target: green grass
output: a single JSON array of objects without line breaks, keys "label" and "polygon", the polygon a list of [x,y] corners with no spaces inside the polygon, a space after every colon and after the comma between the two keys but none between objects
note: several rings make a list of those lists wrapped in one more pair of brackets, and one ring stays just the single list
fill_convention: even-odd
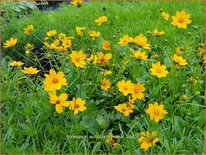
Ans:
[{"label": "green grass", "polygon": [[[204,153],[204,132],[205,128],[204,115],[204,69],[203,58],[199,56],[197,50],[201,43],[205,42],[204,26],[205,28],[204,6],[204,2],[103,2],[99,3],[95,2],[85,3],[80,9],[70,5],[62,7],[60,11],[43,12],[35,11],[33,14],[21,19],[13,19],[11,23],[3,23],[3,29],[2,42],[12,37],[18,38],[18,45],[11,49],[2,49],[4,58],[2,64],[2,153],[86,153],[84,154],[123,153],[127,154],[136,153],[154,153],[177,154],[184,153],[189,154],[198,153],[196,154]],[[114,74],[110,79],[112,83],[115,94],[106,93],[100,89],[100,81],[102,76],[98,74],[99,70],[92,65],[88,65],[85,70],[78,70],[62,58],[58,61],[60,66],[52,66],[64,72],[69,80],[68,83],[72,84],[68,89],[63,90],[69,93],[70,100],[74,95],[84,98],[87,103],[87,111],[75,116],[67,109],[61,116],[55,112],[54,106],[50,104],[48,95],[43,89],[43,79],[41,76],[31,77],[23,75],[17,68],[13,69],[7,66],[8,60],[13,59],[23,60],[28,65],[32,65],[38,68],[38,64],[32,64],[23,59],[17,52],[24,54],[24,47],[28,42],[33,44],[36,47],[34,53],[39,53],[38,49],[44,45],[42,43],[47,31],[55,29],[68,35],[77,37],[72,43],[72,47],[78,50],[83,49],[88,56],[90,51],[94,52],[101,49],[101,44],[102,40],[107,39],[112,43],[112,51],[113,57],[112,62],[116,67],[109,66],[108,69],[112,70]],[[124,67],[118,65],[122,58],[129,55],[129,46],[121,47],[117,43],[124,34],[135,36],[141,33],[146,35],[148,31],[153,31],[155,27],[159,30],[164,30],[166,34],[158,38],[147,35],[148,41],[152,46],[152,50],[148,53],[150,58],[146,61],[140,62],[133,59],[129,59],[129,64]],[[126,101],[126,98],[121,95],[115,85],[120,79],[130,79],[134,82],[141,82],[145,84],[146,90],[146,101],[137,101],[135,105],[135,111],[131,116],[125,117],[114,110],[113,106]],[[160,15],[160,7],[171,15],[175,15],[176,10],[184,10],[191,15],[192,24],[189,25],[187,29],[179,29],[171,25],[171,21],[164,21]],[[163,103],[169,114],[158,124],[150,120],[145,111],[149,104],[155,101]],[[137,139],[144,130],[157,131],[160,142],[151,149],[147,151],[141,150]],[[170,72],[168,76],[160,80],[150,74],[149,69],[152,63],[158,61],[153,58],[153,54],[159,54],[158,60],[165,64]],[[174,67],[171,57],[175,52],[176,46],[182,46],[184,49],[183,57],[190,63],[187,67],[181,67],[178,71]],[[75,29],[76,26],[85,26],[90,30],[99,30],[102,36],[95,41],[89,39],[88,35],[80,39],[76,34]],[[116,139],[120,146],[118,147],[113,147],[106,143],[104,138],[97,138],[97,136],[106,136],[112,130],[114,135],[120,135],[124,137]],[[103,15],[108,16],[109,21],[100,27],[93,20]],[[33,35],[27,36],[23,34],[23,29],[30,24],[34,25],[35,31]],[[193,85],[189,79],[191,76],[197,79],[197,84]],[[74,136],[78,135],[88,137],[79,139],[71,138],[72,134]],[[19,80],[23,81],[21,86],[17,85]],[[186,94],[189,98],[185,100],[183,98]],[[102,11],[104,6],[107,11]],[[114,34],[117,38],[111,38]],[[191,35],[187,34],[191,31]],[[96,136],[96,138],[89,137]]]}]

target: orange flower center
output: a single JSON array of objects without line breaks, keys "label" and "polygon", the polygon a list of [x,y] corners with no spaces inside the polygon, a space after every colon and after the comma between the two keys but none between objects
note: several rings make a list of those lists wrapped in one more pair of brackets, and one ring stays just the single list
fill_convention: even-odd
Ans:
[{"label": "orange flower center", "polygon": [[135,89],[135,92],[136,94],[139,93],[139,89]]},{"label": "orange flower center", "polygon": [[104,81],[102,85],[104,86],[107,86],[107,83],[105,82]]},{"label": "orange flower center", "polygon": [[75,109],[78,109],[80,107],[77,103],[75,106]]},{"label": "orange flower center", "polygon": [[183,18],[179,18],[178,22],[181,23],[185,22],[184,21],[184,19]]},{"label": "orange flower center", "polygon": [[124,90],[128,90],[127,86],[124,86],[123,88]]},{"label": "orange flower center", "polygon": [[140,55],[139,54],[138,59],[142,59],[142,56]]},{"label": "orange flower center", "polygon": [[78,57],[74,59],[78,62],[80,61],[80,58],[79,59]]},{"label": "orange flower center", "polygon": [[159,113],[158,109],[157,111],[156,109],[154,112],[154,115],[158,115]]},{"label": "orange flower center", "polygon": [[160,68],[157,68],[156,72],[157,70],[157,73],[161,73],[162,72]]},{"label": "orange flower center", "polygon": [[56,104],[60,104],[60,101],[58,100],[57,99]]},{"label": "orange flower center", "polygon": [[54,78],[52,82],[54,83],[58,83],[58,79],[56,78]]},{"label": "orange flower center", "polygon": [[125,112],[127,110],[124,108],[122,108],[122,111]]}]

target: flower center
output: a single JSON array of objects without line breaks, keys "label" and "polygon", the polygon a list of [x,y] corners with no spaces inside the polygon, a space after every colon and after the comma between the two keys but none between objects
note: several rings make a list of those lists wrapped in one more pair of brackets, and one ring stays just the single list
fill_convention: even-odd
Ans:
[{"label": "flower center", "polygon": [[127,110],[124,108],[122,108],[122,111],[125,112]]},{"label": "flower center", "polygon": [[158,115],[159,113],[158,109],[157,111],[156,109],[154,112],[154,115]]},{"label": "flower center", "polygon": [[142,56],[140,55],[139,54],[138,59],[142,59]]},{"label": "flower center", "polygon": [[127,86],[124,86],[123,88],[124,90],[128,90]]},{"label": "flower center", "polygon": [[60,104],[60,101],[58,100],[57,99],[56,104]]},{"label": "flower center", "polygon": [[80,58],[78,58],[74,59],[78,62],[80,61]]},{"label": "flower center", "polygon": [[78,109],[80,107],[77,103],[75,106],[75,109]]},{"label": "flower center", "polygon": [[178,22],[181,23],[185,22],[184,21],[184,19],[183,18],[179,18]]},{"label": "flower center", "polygon": [[157,68],[156,72],[157,70],[157,73],[161,73],[162,72],[160,68]]},{"label": "flower center", "polygon": [[135,92],[136,94],[139,93],[139,89],[135,89]]},{"label": "flower center", "polygon": [[58,83],[58,79],[56,78],[54,78],[53,81],[53,83]]}]

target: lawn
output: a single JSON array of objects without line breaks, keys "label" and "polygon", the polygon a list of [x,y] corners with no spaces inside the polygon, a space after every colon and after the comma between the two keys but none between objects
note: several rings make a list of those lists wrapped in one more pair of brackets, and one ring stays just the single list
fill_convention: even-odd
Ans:
[{"label": "lawn", "polygon": [[[200,154],[204,153],[205,109],[205,58],[204,54],[205,42],[205,17],[204,2],[86,2],[79,7],[72,5],[62,5],[58,11],[48,11],[44,12],[35,10],[30,14],[21,18],[13,16],[9,17],[9,21],[3,19],[2,42],[2,81],[1,85],[2,93],[2,145],[2,153],[23,154],[35,153],[50,154],[135,154]],[[177,20],[178,26],[174,21],[180,14],[186,14]],[[186,26],[182,24],[186,21]]]}]

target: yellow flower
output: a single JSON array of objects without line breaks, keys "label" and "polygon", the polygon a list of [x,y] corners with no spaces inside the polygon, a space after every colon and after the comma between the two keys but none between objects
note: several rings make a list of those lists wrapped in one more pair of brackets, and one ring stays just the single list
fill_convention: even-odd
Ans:
[{"label": "yellow flower", "polygon": [[133,109],[134,109],[134,103],[136,99],[131,97],[130,95],[129,97],[128,106]]},{"label": "yellow flower", "polygon": [[71,54],[69,54],[70,57],[72,62],[74,63],[76,67],[84,68],[85,65],[87,63],[85,62],[86,56],[83,52],[83,50],[81,50],[78,52],[73,50]]},{"label": "yellow flower", "polygon": [[145,49],[150,50],[150,44],[147,43],[147,38],[142,34],[140,34],[134,38],[133,41],[135,43],[139,46]]},{"label": "yellow flower", "polygon": [[54,43],[57,47],[60,43],[60,41],[61,40],[58,39],[54,40],[53,45]]},{"label": "yellow flower", "polygon": [[196,85],[197,81],[194,77],[191,77],[189,78],[190,80],[193,84],[194,85]]},{"label": "yellow flower", "polygon": [[52,37],[56,35],[57,34],[56,30],[51,30],[47,32],[47,36],[50,37]]},{"label": "yellow flower", "polygon": [[77,25],[76,30],[77,34],[81,36],[83,35],[83,30],[87,29],[85,28],[87,27],[78,27]]},{"label": "yellow flower", "polygon": [[121,39],[120,37],[120,41],[117,43],[120,44],[122,46],[127,45],[127,44],[132,42],[133,40],[133,38],[132,37],[128,37],[130,36],[126,34],[127,35],[124,35]]},{"label": "yellow flower", "polygon": [[102,16],[95,20],[95,21],[99,26],[106,22],[107,22],[108,17],[104,16]]},{"label": "yellow flower", "polygon": [[82,6],[84,0],[72,0],[70,3],[78,7]]},{"label": "yellow flower", "polygon": [[161,11],[161,16],[166,20],[170,19],[169,18],[169,14],[163,11],[162,13]]},{"label": "yellow flower", "polygon": [[80,110],[81,111],[85,111],[86,109],[85,105],[85,101],[80,98],[75,99],[77,98],[73,98],[72,102],[71,100],[70,103],[70,108],[69,106],[70,110],[73,110],[74,112],[74,114],[78,114]]},{"label": "yellow flower", "polygon": [[113,138],[113,134],[111,133],[110,133],[107,138],[106,141],[109,145],[110,144],[115,147],[121,145],[116,142],[115,141]]},{"label": "yellow flower", "polygon": [[21,71],[25,74],[31,75],[35,75],[38,74],[39,70],[35,69],[37,68],[29,67],[24,67],[24,70]]},{"label": "yellow flower", "polygon": [[172,16],[172,25],[174,25],[178,27],[179,28],[185,28],[183,29],[187,28],[187,24],[193,23],[192,22],[190,19],[190,14],[186,14],[186,13],[183,9],[181,12],[177,11],[176,14],[176,16]]},{"label": "yellow flower", "polygon": [[155,131],[154,131],[150,133],[147,131],[145,132],[141,132],[141,135],[139,139],[137,140],[141,143],[140,148],[145,150],[146,150],[146,151],[156,143],[160,141],[159,140],[156,135],[157,135]]},{"label": "yellow flower", "polygon": [[144,98],[144,93],[143,93],[145,90],[144,84],[142,84],[138,82],[137,84],[133,84],[133,87],[131,91],[132,93],[132,98],[135,99],[140,99],[140,100]]},{"label": "yellow flower", "polygon": [[13,38],[10,38],[10,40],[7,40],[5,44],[4,42],[4,48],[7,48],[15,46],[17,42],[17,39]]},{"label": "yellow flower", "polygon": [[31,51],[27,50],[26,49],[25,53],[28,57],[31,53]]},{"label": "yellow flower", "polygon": [[104,55],[103,52],[98,52],[97,55],[97,63],[103,65],[107,65],[108,64],[110,59],[112,58],[112,54],[110,53],[108,53]]},{"label": "yellow flower", "polygon": [[98,30],[98,32],[94,31],[90,31],[88,32],[89,34],[92,38],[94,40],[99,37],[101,36],[101,34]]},{"label": "yellow flower", "polygon": [[32,49],[33,47],[33,45],[29,43],[27,43],[26,48],[28,50]]},{"label": "yellow flower", "polygon": [[45,78],[46,77],[44,81],[44,90],[48,92],[59,90],[60,90],[62,86],[67,85],[67,81],[65,77],[64,78],[64,73],[61,71],[57,73],[56,72],[54,69],[50,69],[49,74],[45,74]]},{"label": "yellow flower", "polygon": [[169,72],[166,70],[166,66],[165,65],[161,65],[160,62],[158,62],[155,64],[152,63],[152,68],[150,68],[151,74],[154,75],[155,75],[159,78],[166,77]]},{"label": "yellow flower", "polygon": [[107,75],[113,74],[112,73],[112,71],[108,70],[109,71],[100,72],[100,74],[102,74],[106,76]]},{"label": "yellow flower", "polygon": [[29,25],[24,29],[24,32],[27,36],[28,34],[29,36],[30,32],[31,34],[34,29],[33,25]]},{"label": "yellow flower", "polygon": [[181,55],[183,53],[183,49],[181,47],[177,47],[175,52],[177,55]]},{"label": "yellow flower", "polygon": [[87,61],[91,62],[91,60],[93,64],[96,64],[97,62],[97,55],[92,54],[88,59],[87,57]]},{"label": "yellow flower", "polygon": [[110,88],[111,84],[111,83],[108,79],[104,78],[105,79],[101,80],[101,89],[105,90],[106,91]]},{"label": "yellow flower", "polygon": [[114,106],[115,109],[120,112],[125,116],[129,116],[130,113],[133,113],[133,109],[129,106],[127,104],[123,103],[124,104],[120,104],[116,106]]},{"label": "yellow flower", "polygon": [[62,113],[63,111],[63,107],[68,107],[70,106],[70,102],[68,101],[66,101],[68,97],[69,96],[65,93],[63,93],[59,96],[57,96],[57,95],[53,93],[49,93],[50,99],[50,103],[55,105],[56,112],[58,113]]},{"label": "yellow flower", "polygon": [[110,42],[106,40],[107,41],[102,42],[102,48],[107,51],[110,50],[111,50],[110,47]]},{"label": "yellow flower", "polygon": [[178,56],[175,54],[172,58],[177,64],[178,62],[178,64],[183,66],[188,64],[186,60],[181,57],[183,56]]},{"label": "yellow flower", "polygon": [[147,60],[148,56],[145,52],[135,51],[137,52],[133,52],[134,59],[135,58],[141,60]]},{"label": "yellow flower", "polygon": [[51,45],[46,42],[44,42],[44,45],[50,49],[52,50],[56,50],[57,48],[56,44],[52,43],[51,44]]},{"label": "yellow flower", "polygon": [[166,33],[163,31],[159,31],[155,28],[153,32],[154,35],[158,37]]},{"label": "yellow flower", "polygon": [[70,48],[71,44],[71,39],[69,38],[64,38],[62,41],[62,46],[65,48]]},{"label": "yellow flower", "polygon": [[61,32],[58,36],[59,41],[60,40],[64,40],[62,39],[66,38],[66,34],[62,33]]},{"label": "yellow flower", "polygon": [[8,64],[13,67],[18,67],[23,65],[24,63],[20,61],[13,61]]},{"label": "yellow flower", "polygon": [[133,86],[132,82],[130,80],[125,82],[126,81],[122,80],[118,82],[117,85],[118,88],[121,93],[125,96],[128,96],[126,95],[131,94]]},{"label": "yellow flower", "polygon": [[157,102],[153,103],[155,104],[149,104],[149,106],[147,110],[146,111],[147,114],[149,114],[151,120],[153,120],[158,123],[159,121],[163,119],[163,118],[167,113],[166,109],[165,111],[164,108],[164,107],[161,103],[159,106]]}]

